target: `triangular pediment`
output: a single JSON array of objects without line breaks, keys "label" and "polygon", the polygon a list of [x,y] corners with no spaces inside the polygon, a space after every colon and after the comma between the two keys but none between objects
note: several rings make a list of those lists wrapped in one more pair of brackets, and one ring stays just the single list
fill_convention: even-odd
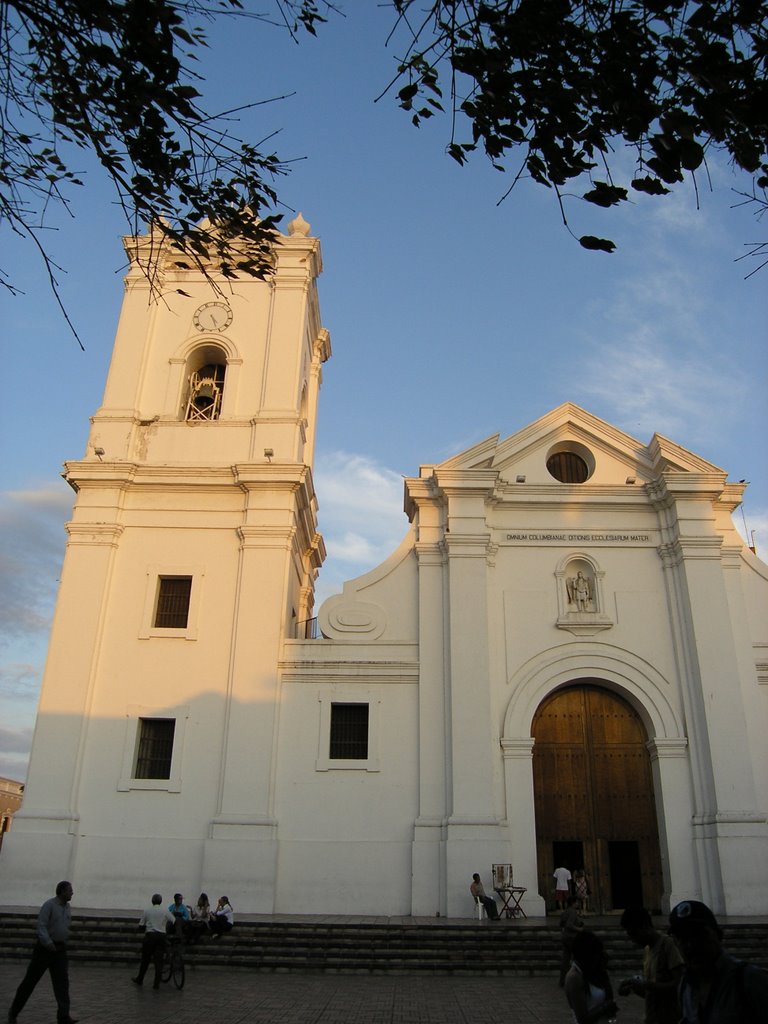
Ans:
[{"label": "triangular pediment", "polygon": [[468,449],[439,464],[441,469],[485,469],[492,468],[498,447],[500,434],[496,433]]},{"label": "triangular pediment", "polygon": [[640,484],[656,478],[665,471],[723,475],[723,470],[659,434],[654,434],[648,445],[573,403],[564,403],[522,429],[502,440],[498,433],[443,462],[438,468],[443,471],[495,470],[502,481],[541,484],[556,483],[547,468],[548,459],[557,451],[572,451],[588,461],[590,470],[589,483],[608,486],[622,485],[631,481]]}]

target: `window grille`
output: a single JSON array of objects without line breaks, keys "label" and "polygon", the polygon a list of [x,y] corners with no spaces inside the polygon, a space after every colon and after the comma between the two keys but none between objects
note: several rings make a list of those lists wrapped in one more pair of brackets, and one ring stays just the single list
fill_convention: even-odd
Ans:
[{"label": "window grille", "polygon": [[344,759],[365,760],[368,756],[369,704],[333,703],[331,709],[330,745],[329,755],[330,759]]},{"label": "window grille", "polygon": [[140,718],[139,723],[139,739],[135,773],[134,777],[138,779],[169,779],[171,775],[171,767],[175,726],[175,719],[150,719]]},{"label": "window grille", "polygon": [[183,629],[187,628],[192,581],[192,577],[160,577],[154,628],[172,628]]}]

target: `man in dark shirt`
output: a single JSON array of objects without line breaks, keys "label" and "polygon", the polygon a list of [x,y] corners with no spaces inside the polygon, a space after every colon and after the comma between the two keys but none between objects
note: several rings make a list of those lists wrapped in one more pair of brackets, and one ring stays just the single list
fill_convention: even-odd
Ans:
[{"label": "man in dark shirt", "polygon": [[722,950],[723,934],[712,911],[700,901],[686,900],[676,905],[670,914],[669,931],[678,945],[685,961],[686,970],[681,983],[679,995],[681,1011],[680,1024],[765,1024],[768,1004],[768,973],[755,965],[737,961]]},{"label": "man in dark shirt", "polygon": [[18,988],[8,1013],[9,1024],[15,1024],[17,1018],[42,976],[49,970],[58,1009],[57,1016],[58,1024],[76,1024],[70,1013],[67,949],[71,920],[70,902],[73,894],[73,889],[69,881],[60,881],[56,888],[56,895],[43,904],[38,916],[36,933],[37,941],[26,973]]}]

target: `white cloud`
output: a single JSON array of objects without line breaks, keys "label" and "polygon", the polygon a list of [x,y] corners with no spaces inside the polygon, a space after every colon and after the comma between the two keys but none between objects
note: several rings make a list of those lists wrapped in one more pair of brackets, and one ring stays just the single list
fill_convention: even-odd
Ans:
[{"label": "white cloud", "polygon": [[33,733],[32,726],[18,729],[10,729],[0,726],[0,777],[23,782],[26,778]]},{"label": "white cloud", "polygon": [[[640,327],[632,335],[624,334],[621,352],[609,341],[596,344],[587,362],[582,390],[589,398],[598,400],[609,418],[645,441],[655,431],[677,440],[687,439],[710,439],[723,430],[727,417],[740,415],[740,399],[748,390],[742,373],[725,360],[701,362],[689,352],[672,350],[647,327]],[[724,388],[729,393],[729,409],[724,409],[722,399]],[[718,417],[713,417],[713,410],[718,410]]]},{"label": "white cloud", "polygon": [[41,635],[48,629],[55,599],[65,540],[63,524],[71,513],[72,495],[65,489],[42,488],[37,490],[0,492],[0,528],[3,538],[3,550],[0,556],[0,575],[2,582],[0,589],[0,635],[4,644],[20,636]]},{"label": "white cloud", "polygon": [[32,664],[24,663],[11,663],[4,665],[0,665],[0,691],[5,697],[19,701],[32,701],[37,699],[41,678],[40,669]]},{"label": "white cloud", "polygon": [[25,779],[47,636],[56,596],[65,541],[64,523],[71,514],[72,496],[66,487],[0,492],[0,528],[3,538],[3,549],[0,555],[0,647],[8,661],[0,666],[0,692],[3,702],[3,726],[0,730],[0,775],[19,780]]},{"label": "white cloud", "polygon": [[608,292],[605,301],[593,307],[593,334],[580,338],[583,357],[576,383],[577,401],[594,409],[600,415],[645,441],[656,431],[684,444],[706,445],[740,427],[753,386],[748,374],[732,357],[731,326],[723,316],[717,294],[689,268],[670,262],[662,247],[652,259],[643,259],[615,292]]},{"label": "white cloud", "polygon": [[393,539],[402,535],[407,527],[407,521],[403,511],[403,479],[400,474],[379,465],[368,457],[339,451],[319,455],[315,469],[316,486],[320,499],[320,514],[327,536],[339,537],[347,533],[365,535],[374,550],[380,550],[382,545],[389,545]]},{"label": "white cloud", "polygon": [[26,728],[12,730],[4,727],[0,727],[0,746],[4,755],[17,754],[28,755],[32,739],[32,728]]},{"label": "white cloud", "polygon": [[397,547],[408,528],[408,521],[403,511],[403,479],[401,475],[378,464],[368,457],[341,451],[318,454],[314,472],[316,489],[320,497],[319,519],[328,554],[320,574],[317,592],[318,604],[326,597],[341,590],[343,582],[358,576],[384,561]]}]

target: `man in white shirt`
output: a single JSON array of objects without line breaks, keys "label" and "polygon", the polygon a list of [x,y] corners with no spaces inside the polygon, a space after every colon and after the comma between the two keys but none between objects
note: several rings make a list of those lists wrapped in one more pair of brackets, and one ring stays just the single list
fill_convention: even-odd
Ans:
[{"label": "man in white shirt", "polygon": [[566,910],[567,901],[571,893],[570,885],[572,877],[570,870],[566,866],[556,867],[553,876],[555,880],[555,899],[557,908],[562,911]]},{"label": "man in white shirt", "polygon": [[158,989],[160,984],[163,959],[166,944],[167,926],[175,926],[175,919],[172,913],[162,906],[162,896],[157,893],[152,896],[151,905],[143,913],[139,923],[139,928],[144,928],[145,932],[142,948],[140,968],[137,976],[131,979],[136,985],[142,985],[146,973],[151,962],[154,963],[154,977],[153,988]]}]

